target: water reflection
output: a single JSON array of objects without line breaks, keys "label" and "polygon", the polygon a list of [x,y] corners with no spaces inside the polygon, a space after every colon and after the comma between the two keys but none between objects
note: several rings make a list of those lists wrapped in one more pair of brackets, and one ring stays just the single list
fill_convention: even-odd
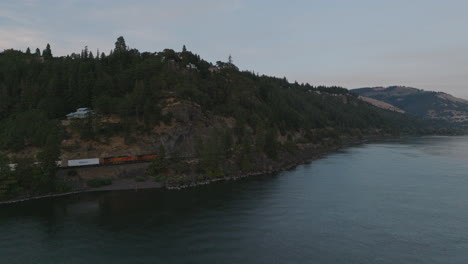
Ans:
[{"label": "water reflection", "polygon": [[154,190],[97,193],[47,199],[0,207],[0,263],[239,263],[463,263],[468,259],[467,212],[468,196],[467,155],[468,137],[430,137],[426,138],[411,138],[353,147],[330,155],[306,165],[276,175],[216,184],[177,192]]}]

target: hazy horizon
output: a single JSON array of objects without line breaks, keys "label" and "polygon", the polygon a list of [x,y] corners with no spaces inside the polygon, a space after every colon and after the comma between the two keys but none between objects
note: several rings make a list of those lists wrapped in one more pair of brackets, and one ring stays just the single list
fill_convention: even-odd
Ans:
[{"label": "hazy horizon", "polygon": [[443,91],[468,100],[468,37],[463,26],[467,24],[468,2],[459,0],[438,1],[434,0],[396,1],[374,1],[370,0],[346,1],[295,1],[287,4],[279,1],[255,1],[237,0],[227,1],[201,0],[196,2],[187,0],[167,1],[113,1],[105,0],[98,3],[88,0],[43,1],[35,0],[8,0],[0,2],[0,35],[0,50],[12,48],[24,50],[28,47],[44,49],[47,42],[51,44],[54,57],[81,51],[86,46],[94,52],[98,49],[106,53],[111,50],[117,37],[123,35],[129,46],[144,51],[159,51],[165,48],[180,50],[184,44],[192,51],[209,61],[226,60],[230,53],[240,68],[278,77],[287,77],[289,81],[307,82],[313,85],[336,85],[348,88],[401,85],[434,91]]}]

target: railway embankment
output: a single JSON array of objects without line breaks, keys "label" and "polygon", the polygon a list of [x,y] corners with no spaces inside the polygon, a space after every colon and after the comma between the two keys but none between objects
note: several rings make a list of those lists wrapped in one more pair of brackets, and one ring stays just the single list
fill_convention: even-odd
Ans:
[{"label": "railway embankment", "polygon": [[131,179],[135,181],[134,179],[145,175],[146,168],[148,167],[150,163],[145,162],[143,163],[135,163],[117,164],[101,166],[81,167],[65,168],[59,169],[57,176],[72,187],[74,189],[89,189],[86,183],[90,180],[98,178],[101,179],[110,179],[114,183],[121,179]]},{"label": "railway embankment", "polygon": [[[71,191],[64,193],[58,193],[33,197],[22,197],[12,200],[0,202],[0,204],[5,204],[37,199],[77,194],[87,192],[134,190],[158,188],[166,188],[172,190],[176,190],[230,180],[236,180],[248,177],[258,176],[271,174],[286,170],[292,169],[297,166],[312,161],[337,150],[348,147],[369,142],[378,141],[394,137],[372,136],[361,138],[350,139],[340,144],[334,144],[326,146],[321,146],[309,144],[303,145],[295,155],[284,155],[281,161],[272,161],[268,162],[261,160],[251,161],[256,165],[253,169],[246,172],[238,171],[232,173],[232,174],[217,178],[198,181],[194,181],[188,184],[172,184],[157,182],[152,178],[144,178],[147,167],[151,164],[149,162],[137,163],[127,163],[102,166],[98,166],[67,168],[60,169],[57,176],[61,178],[72,187]],[[97,179],[110,179],[112,184],[96,188],[88,187],[87,181]],[[186,175],[184,176],[193,177],[197,175]],[[182,175],[171,175],[174,177],[179,177]]]},{"label": "railway embankment", "polygon": [[[4,201],[0,201],[0,204],[8,204],[22,202],[30,200],[58,197],[83,193],[88,192],[113,191],[126,190],[134,190],[156,188],[160,188],[164,186],[160,183],[151,180],[139,181],[135,180],[143,175],[144,175],[149,163],[128,163],[126,164],[117,164],[102,166],[79,167],[69,168],[62,168],[57,173],[57,177],[61,179],[70,186],[71,190],[63,193],[53,193],[35,196],[28,196],[18,197],[14,199]],[[110,185],[94,188],[87,185],[87,182],[96,178],[112,180]]]}]

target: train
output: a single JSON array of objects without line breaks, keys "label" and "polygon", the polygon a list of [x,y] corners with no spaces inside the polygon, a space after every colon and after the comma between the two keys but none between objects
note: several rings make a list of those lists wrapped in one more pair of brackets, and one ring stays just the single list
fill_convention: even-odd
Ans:
[{"label": "train", "polygon": [[[109,165],[130,163],[145,162],[149,162],[157,158],[158,154],[143,154],[145,155],[127,156],[119,156],[98,158],[76,159],[72,160],[68,160],[64,163],[61,161],[56,161],[57,167],[63,168],[93,166]],[[9,164],[10,170],[15,170],[18,164]],[[38,165],[40,163],[35,161],[34,165]]]},{"label": "train", "polygon": [[118,164],[125,163],[144,162],[154,160],[158,155],[156,154],[144,154],[146,155],[128,156],[119,156],[99,158],[80,159],[74,160],[68,160],[67,163],[67,167],[91,166],[100,165]]}]

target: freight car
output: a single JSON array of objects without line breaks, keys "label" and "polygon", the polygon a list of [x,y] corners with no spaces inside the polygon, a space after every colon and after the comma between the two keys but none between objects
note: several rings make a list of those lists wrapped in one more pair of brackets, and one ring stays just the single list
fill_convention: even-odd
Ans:
[{"label": "freight car", "polygon": [[136,161],[136,157],[128,156],[119,156],[117,157],[108,157],[100,158],[99,160],[101,165],[102,164],[114,164],[131,162]]},{"label": "freight car", "polygon": [[90,159],[84,159],[72,160],[68,160],[67,165],[69,167],[87,166],[95,165],[99,165],[100,163],[99,158],[92,158]]},{"label": "freight car", "polygon": [[[73,167],[94,166],[105,165],[120,164],[124,163],[141,162],[148,162],[154,159],[159,155],[156,154],[143,154],[145,155],[129,156],[108,157],[100,158],[93,158],[83,159],[69,160],[64,164],[60,161],[56,161],[57,166],[62,168]],[[8,164],[8,165],[12,171],[16,170],[17,164]],[[34,165],[39,165],[41,162],[34,162]]]},{"label": "freight car", "polygon": [[69,160],[68,163],[68,167],[84,166],[99,165],[107,165],[127,163],[142,162],[148,162],[154,159],[159,155],[156,154],[143,154],[145,155],[129,156],[123,156],[109,157],[89,159],[73,160]]}]

